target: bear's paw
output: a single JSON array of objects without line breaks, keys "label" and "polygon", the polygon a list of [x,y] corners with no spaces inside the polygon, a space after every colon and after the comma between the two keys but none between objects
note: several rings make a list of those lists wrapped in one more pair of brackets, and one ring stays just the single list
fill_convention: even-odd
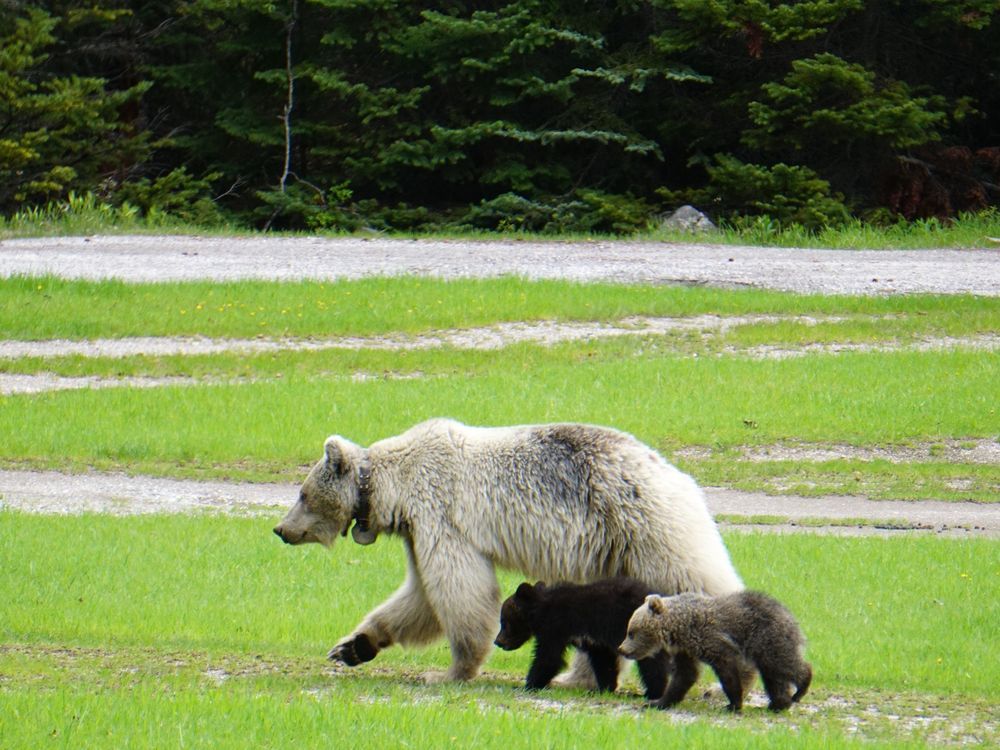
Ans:
[{"label": "bear's paw", "polygon": [[347,637],[336,645],[328,654],[328,660],[339,662],[349,666],[355,666],[374,659],[379,650],[365,634],[356,634]]}]

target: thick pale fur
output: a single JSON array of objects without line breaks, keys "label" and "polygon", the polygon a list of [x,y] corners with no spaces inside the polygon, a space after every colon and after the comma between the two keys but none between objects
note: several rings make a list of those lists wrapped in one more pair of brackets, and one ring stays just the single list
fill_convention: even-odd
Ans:
[{"label": "thick pale fur", "polygon": [[743,588],[696,483],[634,437],[612,429],[575,424],[481,428],[437,418],[365,449],[335,435],[326,440],[325,455],[306,478],[298,501],[274,531],[288,543],[331,543],[350,526],[358,499],[358,466],[370,465],[370,527],[374,533],[398,533],[406,542],[410,567],[404,584],[330,651],[330,658],[352,664],[370,659],[389,644],[424,644],[444,633],[450,641],[453,662],[444,679],[463,680],[476,675],[498,631],[500,599],[494,566],[516,570],[529,577],[582,583],[620,574],[648,581],[656,590],[668,593],[688,591],[722,594]]},{"label": "thick pale fur", "polygon": [[[709,664],[717,674],[732,711],[740,710],[753,673],[749,667],[759,671],[770,700],[770,708],[776,711],[786,709],[806,693],[812,678],[812,668],[802,657],[805,640],[793,615],[778,601],[762,592],[743,591],[716,597],[688,593],[667,597],[651,594],[632,615],[619,653],[629,658],[640,659],[663,650],[672,655],[684,654]],[[658,703],[660,708],[667,708],[679,702],[694,683],[698,673],[676,670]]]}]

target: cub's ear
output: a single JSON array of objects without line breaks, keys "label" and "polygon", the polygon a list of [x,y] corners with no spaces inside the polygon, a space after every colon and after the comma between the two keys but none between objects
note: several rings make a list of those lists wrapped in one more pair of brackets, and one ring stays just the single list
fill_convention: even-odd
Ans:
[{"label": "cub's ear", "polygon": [[658,615],[662,614],[664,610],[664,604],[662,598],[654,593],[646,597],[646,603],[653,614]]},{"label": "cub's ear", "polygon": [[344,453],[340,445],[340,440],[339,436],[334,435],[327,438],[324,445],[325,461],[327,471],[337,478],[345,473],[347,465]]},{"label": "cub's ear", "polygon": [[536,591],[534,586],[526,581],[520,584],[515,592],[515,597],[528,601],[534,601],[536,598]]}]

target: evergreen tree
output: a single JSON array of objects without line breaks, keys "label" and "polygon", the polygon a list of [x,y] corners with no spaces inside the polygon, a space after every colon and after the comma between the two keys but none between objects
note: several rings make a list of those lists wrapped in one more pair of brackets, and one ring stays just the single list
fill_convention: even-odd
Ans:
[{"label": "evergreen tree", "polygon": [[[57,17],[31,5],[7,4],[0,8],[0,185],[0,211],[8,213],[27,205],[63,197],[70,191],[104,191],[146,155],[148,138],[143,129],[123,116],[149,86],[142,82],[116,91],[104,78],[81,74],[68,69],[60,70],[60,60],[52,54],[59,51],[60,34],[71,22],[70,16]],[[85,14],[76,15],[82,23]]]}]

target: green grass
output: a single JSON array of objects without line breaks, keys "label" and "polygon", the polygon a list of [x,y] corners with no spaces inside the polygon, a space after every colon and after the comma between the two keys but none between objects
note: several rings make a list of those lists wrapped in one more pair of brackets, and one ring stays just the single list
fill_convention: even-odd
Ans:
[{"label": "green grass", "polygon": [[506,698],[500,690],[405,689],[387,682],[357,685],[354,680],[344,680],[307,694],[288,679],[235,687],[206,685],[204,679],[92,691],[68,686],[48,693],[0,697],[7,718],[0,718],[0,729],[9,724],[10,747],[235,747],[314,747],[413,748],[465,747],[514,749],[601,747],[641,747],[651,743],[710,749],[922,747],[917,741],[884,740],[875,745],[852,741],[821,724],[818,730],[784,726],[762,727],[762,721],[747,720],[742,727],[733,719],[720,728],[703,722],[683,726],[655,713],[618,715],[577,705],[559,712],[534,709]]},{"label": "green grass", "polygon": [[585,348],[560,363],[534,361],[525,348],[493,354],[489,371],[459,370],[451,374],[407,380],[354,381],[292,376],[252,384],[58,392],[0,398],[0,434],[6,434],[4,457],[7,461],[39,461],[48,458],[63,467],[105,461],[142,464],[156,461],[184,465],[283,465],[293,472],[314,457],[325,436],[335,431],[364,444],[397,433],[426,417],[448,415],[476,425],[574,420],[615,425],[666,451],[697,443],[717,448],[768,444],[788,440],[886,444],[946,437],[996,437],[1000,358],[962,351],[821,356],[784,360],[647,357],[589,360]]},{"label": "green grass", "polygon": [[612,320],[630,315],[672,316],[748,314],[898,316],[913,320],[908,327],[953,332],[993,332],[1000,326],[1000,304],[993,298],[950,296],[912,296],[899,298],[808,296],[757,290],[721,290],[681,287],[653,287],[544,281],[530,282],[515,278],[451,281],[423,278],[374,278],[356,281],[276,283],[263,282],[134,284],[62,280],[51,277],[0,278],[0,337],[12,339],[85,338],[135,336],[197,335],[217,337],[374,335],[390,332],[414,333],[439,328],[470,327],[508,321],[559,320]]},{"label": "green grass", "polygon": [[[317,658],[403,580],[403,546],[388,538],[369,550],[341,541],[330,552],[317,546],[298,548],[283,546],[269,531],[276,518],[232,518],[216,516],[74,517],[31,516],[7,511],[0,515],[0,587],[6,598],[0,629],[4,643],[61,644],[115,650],[153,647],[162,651],[194,651],[211,655],[264,653],[276,657]],[[769,591],[789,604],[809,636],[811,659],[824,684],[991,696],[1000,685],[1000,663],[976,655],[1000,641],[993,625],[1000,616],[1000,546],[992,540],[946,540],[927,537],[888,539],[730,534],[726,537],[734,560],[749,586]],[[447,665],[449,654],[444,642],[425,650],[388,650],[375,664],[407,670]],[[512,653],[495,652],[489,668],[518,675],[527,667],[528,649]],[[503,575],[502,586],[509,594],[521,578],[511,573]]]},{"label": "green grass", "polygon": [[[696,689],[682,707],[695,722],[678,726],[665,714],[640,711],[634,685],[615,696],[593,697],[574,691],[554,690],[532,699],[515,689],[528,668],[530,649],[492,654],[484,678],[465,686],[423,687],[416,675],[448,664],[449,654],[444,642],[425,649],[388,649],[370,664],[354,670],[329,671],[324,658],[327,649],[401,582],[404,556],[398,541],[385,539],[366,549],[341,541],[331,550],[285,547],[269,533],[273,519],[219,517],[45,517],[1,512],[0,535],[0,729],[6,747],[36,746],[43,741],[69,745],[138,746],[238,744],[252,737],[319,745],[346,732],[365,747],[408,738],[424,747],[479,740],[490,746],[571,746],[587,740],[628,747],[643,737],[705,746],[847,746],[842,723],[868,699],[885,706],[912,701],[939,704],[958,714],[992,710],[1000,693],[1000,665],[981,656],[1000,646],[994,625],[1000,615],[1000,547],[994,541],[924,538],[872,539],[728,534],[727,544],[748,585],[773,592],[793,609],[807,634],[816,680],[804,706],[779,719],[753,707],[742,720],[724,717],[721,699],[704,700]],[[890,740],[914,739],[913,730],[876,726],[863,734]],[[500,583],[509,594],[521,577],[505,572]]]},{"label": "green grass", "polygon": [[[323,658],[330,646],[397,586],[403,575],[403,550],[387,538],[369,549],[341,541],[333,550],[284,547],[269,532],[276,518],[32,516],[0,511],[0,747],[325,746],[646,747],[820,747],[907,746],[974,741],[996,745],[1000,670],[995,659],[1000,602],[1000,548],[996,541],[907,537],[887,539],[727,534],[727,544],[748,584],[773,592],[798,614],[818,678],[805,703],[781,718],[756,708],[735,719],[694,690],[679,714],[642,711],[633,685],[614,697],[555,690],[533,698],[516,689],[528,667],[529,650],[492,654],[485,677],[470,685],[426,687],[417,676],[450,661],[444,643],[422,650],[391,649],[361,669],[336,671]],[[491,281],[372,280],[331,284],[127,284],[59,281],[49,277],[0,280],[0,338],[29,339],[174,335],[318,337],[404,333],[523,320],[615,320],[627,315],[753,314],[836,316],[843,320],[756,322],[718,333],[694,333],[542,346],[518,344],[496,351],[329,351],[116,358],[59,357],[0,361],[0,371],[114,376],[139,375],[254,379],[249,383],[0,396],[1,465],[78,470],[100,468],[174,475],[299,480],[331,431],[368,444],[431,416],[448,415],[481,425],[577,419],[630,430],[666,453],[699,446],[703,457],[677,460],[703,482],[745,488],[995,501],[1000,495],[1000,466],[923,461],[739,461],[741,446],[805,445],[888,445],[997,437],[1000,367],[995,351],[871,352],[765,361],[742,355],[760,346],[799,347],[813,342],[885,345],[945,336],[973,337],[1000,331],[1000,301],[968,297],[844,298],[759,292]],[[417,375],[417,379],[352,380],[355,373]],[[521,578],[504,573],[501,586],[509,592]]]},{"label": "green grass", "polygon": [[[996,466],[938,462],[739,462],[732,453],[739,447],[787,442],[872,445],[997,436],[998,370],[996,352],[967,350],[881,352],[877,349],[948,337],[971,339],[1000,330],[1000,300],[969,297],[848,298],[803,296],[768,292],[575,284],[508,279],[452,282],[424,279],[375,279],[343,283],[127,284],[62,281],[49,277],[0,280],[0,334],[18,338],[154,335],[255,336],[260,321],[285,320],[262,328],[294,338],[396,334],[523,320],[617,320],[626,315],[809,315],[818,319],[746,322],[724,332],[678,331],[663,335],[571,342],[549,347],[516,343],[499,350],[333,350],[162,356],[25,358],[0,360],[0,372],[201,378],[202,385],[137,392],[124,389],[0,397],[0,428],[7,437],[0,464],[78,470],[85,467],[150,471],[158,474],[296,480],[326,434],[336,431],[365,443],[399,432],[425,417],[446,415],[481,424],[574,420],[616,425],[668,452],[694,444],[710,449],[708,458],[679,460],[683,467],[705,483],[801,494],[846,493],[882,498],[995,500],[1000,494],[1000,471]],[[817,353],[786,360],[754,359],[760,346],[794,350],[813,344],[862,344],[875,350],[834,356]]]},{"label": "green grass", "polygon": [[914,249],[947,247],[958,248],[986,248],[998,246],[995,238],[1000,237],[1000,213],[991,209],[980,213],[961,215],[950,221],[942,221],[935,218],[899,222],[888,226],[875,225],[855,219],[841,226],[823,229],[817,232],[807,230],[800,226],[781,227],[767,217],[758,217],[739,226],[724,226],[720,232],[708,237],[708,241],[717,241],[727,244],[849,249]]}]

